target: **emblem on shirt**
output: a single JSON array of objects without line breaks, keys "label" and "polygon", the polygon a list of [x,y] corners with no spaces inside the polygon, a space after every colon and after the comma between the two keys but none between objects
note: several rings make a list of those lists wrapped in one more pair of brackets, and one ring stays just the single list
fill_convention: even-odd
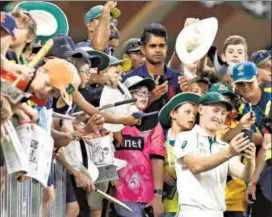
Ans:
[{"label": "emblem on shirt", "polygon": [[186,147],[187,143],[187,141],[183,141],[182,145],[181,146],[182,150],[183,149]]},{"label": "emblem on shirt", "polygon": [[124,138],[123,142],[124,140],[124,145],[121,147],[115,149],[119,150],[138,150],[142,151],[144,148],[144,138],[140,137],[136,137],[128,135],[124,135],[123,138]]}]

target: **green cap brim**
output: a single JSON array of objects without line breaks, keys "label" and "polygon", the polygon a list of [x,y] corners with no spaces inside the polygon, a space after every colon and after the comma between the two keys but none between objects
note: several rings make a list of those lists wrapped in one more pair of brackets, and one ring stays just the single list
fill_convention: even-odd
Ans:
[{"label": "green cap brim", "polygon": [[219,91],[218,93],[222,94],[223,95],[227,95],[233,97],[237,96],[232,92],[228,91]]},{"label": "green cap brim", "polygon": [[159,121],[163,127],[170,127],[171,123],[170,118],[170,112],[178,106],[185,103],[189,103],[197,105],[197,103],[199,99],[199,95],[198,95],[191,93],[180,93],[175,96],[160,110],[159,115]]},{"label": "green cap brim", "polygon": [[104,52],[97,51],[93,50],[95,51],[86,51],[89,55],[94,56],[99,56],[101,58],[101,62],[102,62],[98,69],[100,71],[104,70],[105,69],[109,66],[110,60],[110,59],[107,54],[103,53]]},{"label": "green cap brim", "polygon": [[132,65],[132,63],[130,59],[121,59],[123,60],[119,60],[112,63],[109,65],[122,65],[122,68],[123,72],[126,72],[130,70]]},{"label": "green cap brim", "polygon": [[53,15],[56,20],[58,26],[56,32],[53,34],[49,36],[41,36],[37,35],[36,40],[36,42],[41,41],[43,45],[48,39],[53,38],[53,37],[60,34],[68,35],[69,30],[69,26],[67,18],[65,14],[58,6],[54,4],[49,2],[35,1],[23,1],[25,2],[21,2],[15,7],[26,11],[38,10],[42,10],[46,11],[51,14]]}]

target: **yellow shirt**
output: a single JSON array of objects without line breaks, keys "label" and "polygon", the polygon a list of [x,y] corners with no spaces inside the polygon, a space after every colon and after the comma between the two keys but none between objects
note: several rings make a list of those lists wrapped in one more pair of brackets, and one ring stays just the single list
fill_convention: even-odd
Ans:
[{"label": "yellow shirt", "polygon": [[[243,180],[239,179],[231,179],[226,185],[226,195],[225,195],[227,211],[246,211],[246,203],[244,198],[244,194],[246,189],[246,184]],[[217,134],[220,138],[230,127],[231,129],[236,127],[239,121],[231,120],[229,126],[226,126],[226,128],[217,132]]]},{"label": "yellow shirt", "polygon": [[[165,172],[169,172],[175,178],[176,178],[175,165],[174,149],[174,145],[170,145],[166,140],[165,144],[166,156],[164,164],[164,170]],[[163,203],[164,205],[164,209],[165,213],[169,213],[171,212],[175,213],[177,212],[179,207],[178,204],[178,196],[177,191],[172,199],[164,199]],[[174,143],[173,140],[169,143]]]}]

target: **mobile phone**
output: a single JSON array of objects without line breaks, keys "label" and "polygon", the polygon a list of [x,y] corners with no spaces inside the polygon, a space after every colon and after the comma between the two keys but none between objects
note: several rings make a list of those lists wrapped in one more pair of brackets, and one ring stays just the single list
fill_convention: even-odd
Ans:
[{"label": "mobile phone", "polygon": [[169,184],[165,182],[164,183],[164,187],[163,185],[164,192],[164,196],[163,194],[164,198],[170,199],[173,199],[177,190],[177,187],[176,182],[173,184]]},{"label": "mobile phone", "polygon": [[154,217],[154,211],[152,207],[153,206],[149,206],[144,208],[145,216],[146,217]]},{"label": "mobile phone", "polygon": [[253,132],[251,129],[243,129],[240,131],[244,133],[244,137],[247,137],[248,138],[250,142],[252,142]]},{"label": "mobile phone", "polygon": [[162,75],[160,75],[160,77],[158,81],[158,85],[160,85],[164,83],[165,81],[169,81],[171,79],[169,78],[168,78]]}]

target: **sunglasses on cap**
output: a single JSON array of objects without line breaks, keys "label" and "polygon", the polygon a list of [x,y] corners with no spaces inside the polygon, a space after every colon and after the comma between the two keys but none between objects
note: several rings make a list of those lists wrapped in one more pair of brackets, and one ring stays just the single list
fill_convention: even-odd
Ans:
[{"label": "sunglasses on cap", "polygon": [[140,41],[136,41],[136,42],[129,45],[127,50],[129,51],[130,49],[134,49],[139,47],[142,46],[142,42]]}]

